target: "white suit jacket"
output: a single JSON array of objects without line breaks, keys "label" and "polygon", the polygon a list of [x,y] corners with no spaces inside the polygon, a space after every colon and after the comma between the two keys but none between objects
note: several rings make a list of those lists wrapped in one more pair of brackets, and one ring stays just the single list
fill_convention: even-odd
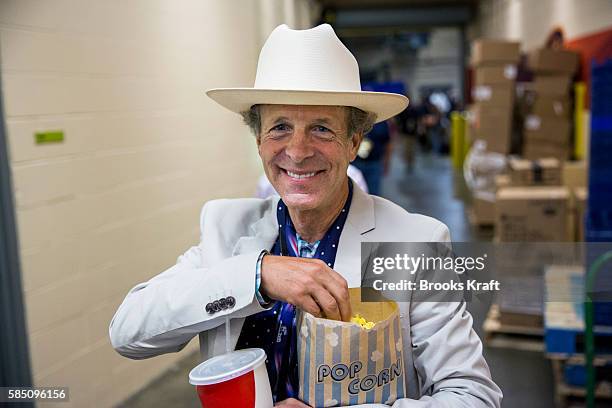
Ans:
[{"label": "white suit jacket", "polygon": [[[177,264],[146,282],[136,286],[130,291],[112,319],[109,330],[112,345],[121,354],[132,359],[141,359],[181,350],[194,336],[199,335],[202,360],[225,352],[225,315],[231,316],[231,347],[236,345],[245,317],[264,310],[255,297],[255,267],[257,258],[263,249],[271,249],[279,234],[276,213],[277,196],[266,199],[226,199],[207,202],[201,211],[201,242],[178,258]],[[482,345],[472,326],[472,318],[462,303],[405,302],[400,304],[406,375],[407,398],[396,401],[393,408],[426,407],[499,407],[502,395],[500,390],[491,379],[489,369],[482,355]],[[430,217],[409,213],[388,200],[366,194],[356,186],[347,219],[340,240],[334,267],[348,282],[350,287],[361,286],[360,242],[365,241],[380,242],[384,241],[445,242],[450,240],[448,229],[444,224]],[[206,303],[232,295],[236,301],[235,307],[210,315],[205,310]],[[368,407],[385,406],[371,403]]]}]

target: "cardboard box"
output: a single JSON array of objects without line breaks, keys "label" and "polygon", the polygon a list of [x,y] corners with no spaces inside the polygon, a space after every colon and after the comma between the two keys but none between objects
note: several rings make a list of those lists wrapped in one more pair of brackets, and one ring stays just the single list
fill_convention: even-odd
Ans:
[{"label": "cardboard box", "polygon": [[558,118],[545,117],[531,114],[525,118],[524,125],[524,141],[550,141],[564,146],[568,146],[570,139],[571,121]]},{"label": "cardboard box", "polygon": [[585,236],[585,216],[587,205],[588,192],[587,188],[583,186],[584,187],[577,187],[573,188],[573,198],[575,210],[574,228],[575,234],[575,240],[578,242],[584,242]]},{"label": "cardboard box", "polygon": [[507,187],[512,185],[512,183],[510,175],[506,174],[500,174],[495,176],[495,187],[496,191],[502,188]]},{"label": "cardboard box", "polygon": [[486,142],[486,151],[493,152],[504,154],[508,154],[510,150],[511,134],[511,129],[499,127],[495,128],[480,127],[480,128],[471,128],[471,140],[482,140]]},{"label": "cardboard box", "polygon": [[572,81],[571,77],[562,75],[537,75],[533,82],[532,88],[538,96],[544,95],[545,96],[568,97]]},{"label": "cardboard box", "polygon": [[502,325],[522,327],[539,328],[543,327],[543,314],[535,314],[517,313],[506,311],[499,311],[499,320]]},{"label": "cardboard box", "polygon": [[479,103],[477,102],[485,103],[492,107],[506,108],[511,109],[514,102],[514,85],[511,81],[504,84],[486,85],[477,85],[472,88],[472,95],[474,102]]},{"label": "cardboard box", "polygon": [[517,42],[513,42],[498,40],[484,39],[474,40],[472,44],[471,55],[471,65],[475,67],[484,65],[510,63],[517,63],[520,58],[520,44]]},{"label": "cardboard box", "polygon": [[550,93],[536,93],[534,81],[527,83],[517,83],[517,106],[520,113],[524,116],[530,114],[534,114],[540,116],[559,117],[570,118],[573,114],[572,105],[570,100],[569,93],[561,95],[554,92]]},{"label": "cardboard box", "polygon": [[471,139],[475,140],[478,139],[486,141],[488,151],[501,153],[505,154],[509,152],[512,126],[512,110],[508,107],[499,107],[485,103],[478,103],[470,106]]},{"label": "cardboard box", "polygon": [[587,187],[588,170],[586,161],[582,160],[583,161],[568,161],[564,163],[562,171],[562,184],[572,189],[576,187]]},{"label": "cardboard box", "polygon": [[515,158],[511,158],[508,163],[510,179],[513,186],[525,186],[538,185],[557,186],[561,185],[561,164],[559,160],[555,158],[544,158],[536,160],[530,160]]},{"label": "cardboard box", "polygon": [[540,48],[529,53],[528,58],[528,66],[534,71],[538,73],[558,73],[572,75],[577,71],[579,60],[579,55],[573,51],[565,50],[556,50],[545,48]]},{"label": "cardboard box", "polygon": [[534,141],[525,141],[523,145],[523,150],[522,155],[525,159],[534,160],[545,158],[555,158],[563,162],[569,158],[570,152],[569,145],[558,144],[550,141],[532,140]]},{"label": "cardboard box", "polygon": [[475,70],[474,83],[477,85],[487,85],[504,84],[515,81],[517,74],[517,66],[514,64],[506,64],[502,65],[494,65],[477,67]]},{"label": "cardboard box", "polygon": [[506,187],[498,191],[496,195],[496,229],[497,239],[501,242],[566,241],[568,237],[567,219],[569,192],[566,187]]},{"label": "cardboard box", "polygon": [[529,113],[537,116],[558,119],[558,118],[567,120],[572,117],[572,113],[569,100],[566,96],[558,96],[540,95],[535,97],[528,108]]},{"label": "cardboard box", "polygon": [[488,129],[511,128],[513,119],[512,110],[505,107],[499,107],[485,103],[477,103],[470,106],[470,121],[473,128],[478,129],[483,128]]},{"label": "cardboard box", "polygon": [[495,206],[495,193],[487,192],[473,192],[472,205],[469,216],[470,222],[474,225],[481,227],[493,226],[495,222],[495,217],[496,213]]},{"label": "cardboard box", "polygon": [[569,188],[571,195],[570,193],[568,220],[568,224],[570,231],[570,236],[577,242],[583,242],[584,240],[585,213],[587,204],[587,197],[588,191],[586,187],[575,187]]}]

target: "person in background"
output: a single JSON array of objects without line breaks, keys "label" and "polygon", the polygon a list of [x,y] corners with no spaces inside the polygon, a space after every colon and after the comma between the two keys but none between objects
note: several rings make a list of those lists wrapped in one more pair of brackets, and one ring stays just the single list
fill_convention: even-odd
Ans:
[{"label": "person in background", "polygon": [[415,105],[411,104],[403,112],[398,115],[399,125],[400,123],[399,130],[401,132],[404,143],[404,161],[406,165],[406,170],[410,171],[414,168],[415,154],[415,146],[418,130],[419,111]]},{"label": "person in background", "polygon": [[431,149],[430,141],[428,136],[429,130],[430,125],[432,121],[432,105],[428,102],[429,94],[423,94],[420,98],[419,104],[415,107],[417,118],[417,139],[422,150],[426,152],[430,151]]},{"label": "person in background", "polygon": [[448,118],[447,116],[450,111],[451,105],[448,95],[442,91],[435,91],[429,96],[428,100],[430,112],[432,112],[431,122],[429,124],[428,136],[431,144],[432,149],[435,153],[442,154],[447,153],[448,149],[447,131],[448,127]]},{"label": "person in background", "polygon": [[[265,199],[274,195],[278,195],[278,192],[274,188],[264,173],[258,181],[255,197]],[[350,163],[347,169],[347,174],[355,183],[359,187],[366,193],[369,192],[367,184],[363,175],[361,171]]]},{"label": "person in background", "polygon": [[392,144],[391,143],[391,132],[389,124],[386,120],[375,125],[372,129],[363,139],[358,149],[357,157],[353,163],[364,175],[368,188],[370,194],[376,195],[380,195],[381,191],[381,184],[383,176],[387,174],[390,165]]},{"label": "person in background", "polygon": [[549,35],[545,44],[545,48],[556,50],[562,50],[565,48],[564,43],[564,37],[563,30],[559,27],[555,28]]}]

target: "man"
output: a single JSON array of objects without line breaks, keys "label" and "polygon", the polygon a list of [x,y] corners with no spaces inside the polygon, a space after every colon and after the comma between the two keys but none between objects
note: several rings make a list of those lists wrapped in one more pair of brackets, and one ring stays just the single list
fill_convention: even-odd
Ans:
[{"label": "man", "polygon": [[[260,347],[266,350],[268,374],[277,406],[305,407],[298,399],[295,351],[295,309],[332,319],[348,321],[351,313],[347,287],[360,286],[360,242],[365,241],[449,241],[447,226],[431,218],[410,213],[384,199],[366,194],[350,182],[346,174],[348,163],[355,159],[360,141],[375,121],[383,121],[406,108],[407,99],[400,95],[361,91],[356,60],[327,24],[299,32],[284,25],[275,28],[261,51],[254,88],[209,90],[208,95],[226,108],[241,113],[254,132],[266,175],[282,198],[217,200],[206,203],[201,214],[201,243],[187,251],[173,267],[131,290],[109,325],[111,341],[118,353],[137,360],[180,350],[197,334],[203,359],[225,352],[224,319],[231,317],[231,346],[235,348]],[[479,340],[472,328],[472,320],[463,303],[409,303],[400,305],[408,397],[395,402],[395,408],[420,407],[499,407],[502,392],[491,380]]]}]

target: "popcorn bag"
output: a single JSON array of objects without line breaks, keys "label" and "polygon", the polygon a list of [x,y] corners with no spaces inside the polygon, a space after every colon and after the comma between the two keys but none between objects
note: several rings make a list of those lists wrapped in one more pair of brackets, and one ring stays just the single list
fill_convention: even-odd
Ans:
[{"label": "popcorn bag", "polygon": [[381,403],[391,405],[396,400],[405,396],[403,349],[398,305],[393,301],[379,302],[361,302],[361,288],[352,288],[349,293],[354,317],[350,323],[319,318],[301,311],[298,324],[298,363],[300,387],[299,396],[301,400],[315,408],[353,405],[367,403]]}]

